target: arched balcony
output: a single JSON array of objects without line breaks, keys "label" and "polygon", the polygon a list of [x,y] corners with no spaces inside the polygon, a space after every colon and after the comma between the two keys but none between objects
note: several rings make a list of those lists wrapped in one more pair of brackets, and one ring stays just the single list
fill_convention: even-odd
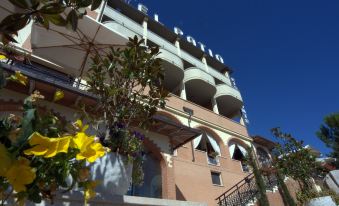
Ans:
[{"label": "arched balcony", "polygon": [[173,93],[177,92],[181,83],[184,78],[184,67],[183,62],[180,57],[164,49],[160,49],[160,54],[157,56],[163,60],[162,63],[164,70],[164,77],[165,75],[164,84],[165,88],[169,91]]},{"label": "arched balcony", "polygon": [[243,105],[243,101],[240,92],[236,89],[226,84],[220,84],[216,86],[216,93],[214,97],[216,100],[218,107],[219,113],[224,116],[231,118],[232,118],[238,115]]},{"label": "arched balcony", "polygon": [[195,103],[207,108],[211,109],[211,101],[214,96],[216,92],[215,82],[213,77],[207,73],[198,68],[194,67],[192,67],[185,70],[184,82],[185,84],[186,95],[187,99]]}]

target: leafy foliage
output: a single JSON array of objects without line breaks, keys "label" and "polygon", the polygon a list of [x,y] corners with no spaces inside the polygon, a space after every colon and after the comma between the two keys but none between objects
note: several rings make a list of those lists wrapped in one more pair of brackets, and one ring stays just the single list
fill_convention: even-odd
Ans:
[{"label": "leafy foliage", "polygon": [[292,135],[281,132],[280,128],[275,128],[271,130],[273,134],[280,142],[276,147],[274,151],[275,157],[275,161],[274,159],[276,169],[280,171],[284,175],[290,177],[298,182],[301,188],[301,192],[307,192],[313,190],[311,180],[312,176],[316,174],[317,170],[317,165],[315,160],[315,156],[311,152],[311,151],[303,146],[303,142],[295,139]]},{"label": "leafy foliage", "polygon": [[[53,113],[39,110],[36,106],[37,102],[44,97],[35,91],[31,96],[25,99],[23,106],[24,111],[22,116],[11,115],[0,120],[0,155],[2,160],[0,163],[0,188],[1,194],[0,199],[2,204],[5,204],[12,195],[15,190],[14,196],[18,202],[28,200],[37,203],[47,199],[53,200],[57,190],[71,190],[77,184],[86,190],[86,185],[90,184],[90,174],[83,175],[83,170],[88,170],[86,160],[99,158],[104,155],[105,151],[103,147],[94,141],[94,137],[87,136],[85,129],[81,129],[77,124],[71,125],[61,121]],[[86,147],[78,147],[79,136],[86,142]],[[86,154],[87,156],[83,158],[78,155]]]},{"label": "leafy foliage", "polygon": [[313,199],[316,198],[328,196],[332,196],[331,197],[338,206],[339,202],[339,195],[337,194],[333,191],[326,189],[324,189],[320,192],[318,192],[314,190],[309,191],[305,192],[297,192],[297,199],[300,205],[303,205]]},{"label": "leafy foliage", "polygon": [[16,42],[13,36],[18,34],[18,31],[22,29],[31,21],[33,21],[42,25],[48,30],[50,23],[59,26],[65,26],[74,30],[77,30],[78,20],[87,14],[87,7],[91,6],[91,10],[96,10],[101,4],[102,0],[35,0],[9,0],[14,6],[18,7],[19,12],[11,14],[2,20],[0,24],[0,33],[2,36],[2,42],[6,44],[6,43],[11,42]]},{"label": "leafy foliage", "polygon": [[247,148],[247,160],[248,164],[252,167],[254,176],[256,181],[257,186],[259,191],[259,196],[258,200],[259,206],[269,206],[269,202],[267,198],[266,191],[266,186],[261,173],[259,169],[253,153],[253,147],[249,148]]},{"label": "leafy foliage", "polygon": [[86,79],[89,86],[89,91],[98,97],[98,103],[95,109],[87,108],[87,112],[96,114],[100,111],[101,116],[94,116],[94,122],[101,122],[102,128],[106,132],[101,135],[101,139],[103,144],[111,148],[111,150],[127,156],[128,160],[134,164],[134,183],[140,183],[142,178],[141,160],[143,135],[132,130],[135,126],[146,130],[153,122],[152,117],[159,108],[165,108],[165,101],[168,93],[162,85],[164,77],[160,59],[155,57],[159,52],[159,48],[155,47],[146,48],[143,44],[144,40],[139,40],[136,36],[130,40],[125,48],[113,48],[105,55],[98,54],[94,56],[93,63]]},{"label": "leafy foliage", "polygon": [[327,147],[331,148],[332,150],[331,154],[328,156],[335,158],[334,164],[336,168],[339,168],[339,113],[335,113],[330,115],[329,115],[324,118],[324,124],[320,126],[320,130],[317,132],[317,136],[325,143]]},{"label": "leafy foliage", "polygon": [[280,190],[280,194],[281,194],[285,204],[288,206],[296,206],[296,204],[287,187],[284,181],[284,177],[283,176],[279,170],[276,171],[277,183]]}]

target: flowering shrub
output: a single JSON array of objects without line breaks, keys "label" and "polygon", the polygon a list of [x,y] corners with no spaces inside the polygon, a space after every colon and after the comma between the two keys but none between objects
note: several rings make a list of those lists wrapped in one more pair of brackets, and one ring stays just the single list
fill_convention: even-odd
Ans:
[{"label": "flowering shrub", "polygon": [[14,197],[17,203],[22,203],[27,200],[38,203],[45,199],[49,199],[53,202],[53,197],[57,191],[67,191],[73,189],[76,185],[84,190],[86,201],[95,195],[94,188],[97,182],[91,180],[88,165],[106,154],[106,149],[94,136],[90,136],[86,132],[88,125],[83,125],[82,121],[78,120],[72,124],[64,124],[52,113],[44,114],[36,108],[36,102],[44,96],[36,92],[26,99],[23,106],[24,112],[22,117],[11,115],[1,120],[0,121],[0,198],[2,205],[7,203],[9,199]]}]

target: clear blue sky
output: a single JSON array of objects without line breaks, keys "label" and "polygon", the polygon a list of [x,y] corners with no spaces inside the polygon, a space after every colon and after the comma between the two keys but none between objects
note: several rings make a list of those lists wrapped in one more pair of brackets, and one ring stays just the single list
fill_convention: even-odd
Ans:
[{"label": "clear blue sky", "polygon": [[235,77],[243,97],[250,121],[249,131],[252,135],[259,134],[271,139],[270,128],[279,126],[285,131],[290,133],[323,152],[328,151],[325,146],[315,135],[325,115],[335,111],[339,112],[339,0],[213,0],[207,1],[175,0],[167,1],[139,0],[131,2],[135,4],[140,2],[148,6],[150,15],[158,12],[161,22],[171,29],[175,26],[179,26],[186,34],[190,34],[197,40],[203,42],[215,52],[219,53],[223,56],[225,63],[234,69],[233,77]]}]

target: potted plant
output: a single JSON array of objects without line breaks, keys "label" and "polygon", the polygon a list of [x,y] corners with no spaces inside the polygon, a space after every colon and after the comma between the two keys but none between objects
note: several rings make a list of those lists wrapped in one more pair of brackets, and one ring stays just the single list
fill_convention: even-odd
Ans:
[{"label": "potted plant", "polygon": [[[109,148],[110,152],[107,158],[115,156],[128,168],[133,168],[132,177],[135,183],[142,183],[142,148],[143,136],[136,129],[145,129],[153,122],[152,117],[156,112],[158,108],[164,108],[168,93],[162,86],[164,76],[160,59],[155,57],[159,52],[158,47],[146,47],[143,40],[138,40],[137,36],[121,49],[112,49],[104,55],[96,53],[93,58],[93,63],[87,78],[90,92],[97,96],[98,104],[96,108],[88,108],[82,104],[83,118],[92,124],[97,126],[97,138],[85,134],[86,126],[82,125],[82,121],[77,121],[73,126],[79,130],[65,131],[66,126],[55,129],[60,122],[54,116],[50,129],[41,136],[48,142],[47,146],[57,140],[52,139],[62,137],[66,134],[74,138],[79,133],[83,133],[81,139],[94,141],[82,146],[78,140],[78,147],[85,148],[95,143],[95,148],[101,150],[100,157],[103,153],[103,145]],[[39,128],[32,128],[37,117],[33,108],[24,107],[31,110],[25,111],[25,116],[16,129],[25,128],[20,133],[20,143],[8,144],[12,130],[12,126],[7,130],[2,130],[1,133],[7,132],[1,140],[7,142],[1,149],[1,156],[6,157],[11,156],[11,161],[24,155],[32,162],[22,165],[32,166],[31,174],[26,181],[25,193],[15,194],[17,201],[27,199],[38,203],[43,199],[52,197],[52,192],[62,186],[67,187],[66,175],[69,178],[70,171],[74,172],[71,186],[66,190],[72,190],[75,185],[85,188],[86,200],[95,194],[93,189],[98,183],[91,181],[89,167],[83,167],[86,157],[80,155],[82,163],[72,162],[71,158],[77,157],[82,149],[70,147],[66,148],[48,160],[41,159],[52,165],[58,161],[48,161],[54,158],[61,158],[60,162],[65,162],[64,167],[52,170],[64,175],[57,183],[49,181],[36,182],[34,176],[39,176],[35,171],[33,162],[45,157],[37,157],[33,153],[22,153],[31,146],[34,148],[35,144],[29,146],[29,141],[34,133]],[[91,10],[94,10],[100,6],[102,0],[83,1],[71,2],[66,1],[50,2],[30,0],[23,1],[19,0],[14,0],[10,2],[17,7],[23,9],[21,14],[14,13],[3,19],[0,25],[2,40],[4,44],[15,42],[14,36],[33,19],[48,29],[50,23],[60,26],[66,26],[76,31],[78,19],[87,14],[85,8],[91,5]],[[0,175],[0,190],[6,193],[11,184],[5,174]],[[26,85],[27,79],[18,71],[12,79]],[[90,162],[96,162],[91,169],[95,175],[100,176],[97,167],[98,163],[91,157]],[[0,69],[0,87],[5,86],[3,71]],[[46,179],[51,174],[43,174]],[[3,169],[3,173],[8,170],[7,166]],[[74,141],[68,145],[77,145]],[[131,173],[130,169],[126,169],[126,173]],[[123,177],[124,182],[129,178]],[[27,105],[34,105],[26,101]],[[4,125],[8,120],[4,118]],[[71,155],[62,158],[66,154]],[[63,16],[66,12],[67,18]],[[9,192],[9,197],[13,193]]]},{"label": "potted plant", "polygon": [[[96,140],[95,136],[89,135],[86,130],[88,126],[82,124],[81,119],[72,124],[66,122],[60,121],[58,117],[50,111],[41,111],[37,106],[38,102],[44,98],[39,92],[35,91],[32,95],[25,99],[23,106],[23,112],[22,116],[12,114],[8,116],[4,117],[0,120],[0,170],[0,205],[7,205],[24,204],[27,200],[36,203],[40,203],[44,200],[49,201],[53,203],[55,195],[59,192],[73,190],[76,186],[80,189],[84,191],[85,202],[93,196],[93,190],[96,183],[91,177],[88,166],[106,153],[106,148]],[[20,72],[15,72],[9,79],[25,85],[27,82],[27,77],[23,76]],[[60,91],[55,95],[55,100],[61,99],[62,94]]]},{"label": "potted plant", "polygon": [[142,164],[142,152],[144,136],[139,131],[148,127],[153,121],[152,117],[156,112],[158,108],[164,108],[165,104],[165,99],[169,93],[162,87],[164,77],[160,59],[156,57],[159,52],[158,47],[148,47],[144,46],[144,40],[139,40],[136,36],[130,39],[126,47],[116,49],[112,48],[108,54],[104,55],[97,54],[93,59],[93,63],[86,79],[89,87],[88,91],[97,96],[98,103],[96,108],[85,108],[86,113],[94,114],[99,113],[104,115],[92,115],[92,122],[97,125],[97,131],[100,135],[100,140],[103,145],[110,148],[111,152],[104,158],[95,163],[93,169],[93,175],[99,178],[104,177],[104,182],[99,187],[103,194],[109,195],[114,194],[122,195],[126,193],[130,184],[130,178],[134,184],[141,184],[143,177]]}]

